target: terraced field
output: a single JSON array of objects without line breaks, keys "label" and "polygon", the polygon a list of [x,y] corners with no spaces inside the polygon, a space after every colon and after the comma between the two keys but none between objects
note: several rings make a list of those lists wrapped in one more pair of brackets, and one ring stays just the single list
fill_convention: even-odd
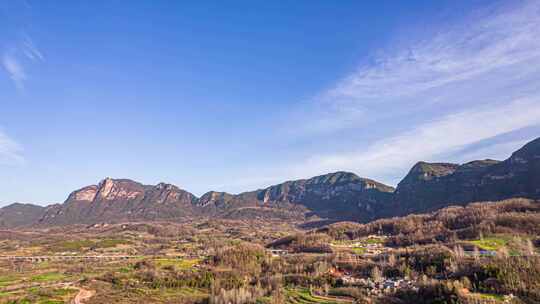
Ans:
[{"label": "terraced field", "polygon": [[481,249],[484,250],[495,251],[500,249],[508,245],[508,240],[507,238],[499,237],[488,237],[482,239],[476,240],[469,242],[477,246]]},{"label": "terraced field", "polygon": [[162,258],[158,259],[155,259],[154,261],[158,267],[174,267],[177,269],[181,270],[192,269],[193,267],[201,262],[199,259],[188,259],[168,258]]},{"label": "terraced field", "polygon": [[67,286],[57,285],[58,286],[42,287],[37,286],[4,292],[0,292],[0,303],[6,303],[29,304],[33,303],[40,304],[57,304],[68,303],[78,293],[78,289]]},{"label": "terraced field", "polygon": [[288,289],[287,292],[287,302],[293,304],[309,304],[311,303],[330,304],[354,303],[352,302],[354,301],[345,299],[328,297],[319,296],[311,294],[308,289]]}]

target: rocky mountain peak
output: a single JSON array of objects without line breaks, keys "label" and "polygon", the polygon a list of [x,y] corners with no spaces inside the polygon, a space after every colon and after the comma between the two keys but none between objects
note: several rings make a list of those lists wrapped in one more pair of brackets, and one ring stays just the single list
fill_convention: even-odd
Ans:
[{"label": "rocky mountain peak", "polygon": [[158,183],[155,187],[156,189],[161,190],[170,190],[177,187],[174,186],[174,185],[162,182]]},{"label": "rocky mountain peak", "polygon": [[85,187],[73,192],[63,204],[51,206],[45,210],[44,214],[38,222],[45,225],[52,224],[90,223],[102,221],[116,222],[121,221],[128,221],[133,219],[144,220],[175,218],[193,214],[193,207],[198,199],[194,195],[171,184],[161,183],[154,186],[146,185],[127,179],[119,179],[105,178],[97,184]]},{"label": "rocky mountain peak", "polygon": [[311,178],[306,181],[307,184],[326,184],[330,185],[343,184],[359,181],[361,178],[355,174],[350,172],[341,171],[330,173]]},{"label": "rocky mountain peak", "polygon": [[106,178],[96,185],[91,185],[72,192],[63,204],[51,205],[45,208],[18,204],[0,208],[0,226],[11,226],[32,223],[52,225],[139,220],[163,220],[184,218],[192,216],[239,216],[248,218],[269,210],[340,220],[368,221],[376,218],[428,211],[454,204],[464,204],[477,201],[492,201],[516,197],[540,199],[540,138],[530,142],[502,162],[489,159],[472,161],[464,164],[417,162],[398,186],[396,191],[391,187],[370,179],[360,177],[354,173],[339,171],[309,178],[289,181],[262,189],[233,195],[225,192],[210,191],[199,198],[188,192],[170,184],[145,185],[131,180]]},{"label": "rocky mountain peak", "polygon": [[234,195],[225,192],[209,191],[201,196],[198,201],[197,205],[202,207],[210,205],[221,205],[225,203],[226,203],[234,198]]},{"label": "rocky mountain peak", "polygon": [[106,178],[100,182],[98,187],[99,189],[98,193],[100,198],[105,198],[110,194],[112,190],[115,185],[115,181],[113,179],[109,178]]},{"label": "rocky mountain peak", "polygon": [[153,187],[153,190],[156,191],[163,193],[179,193],[184,191],[175,185],[161,182],[162,183],[159,183]]},{"label": "rocky mountain peak", "polygon": [[103,200],[107,200],[111,201],[117,199],[132,199],[138,196],[144,195],[144,186],[137,182],[127,179],[118,179],[106,178],[98,184],[98,191],[95,199]]},{"label": "rocky mountain peak", "polygon": [[75,191],[70,194],[67,200],[68,201],[85,201],[90,202],[94,200],[97,194],[99,188],[95,185],[92,185],[85,187]]},{"label": "rocky mountain peak", "polygon": [[[373,216],[373,211],[372,206],[378,204],[383,205],[389,202],[393,188],[378,182],[368,179],[359,177],[354,173],[339,171],[332,173],[318,176],[308,179],[295,180],[272,186],[262,190],[257,193],[257,197],[260,202],[266,206],[280,206],[289,205],[306,207],[321,217],[345,217],[349,218],[358,217],[368,218]],[[368,204],[370,210],[365,211]]]},{"label": "rocky mountain peak", "polygon": [[449,175],[453,173],[457,170],[460,165],[452,163],[431,163],[420,161],[414,165],[404,179],[400,182],[400,186],[403,182],[403,184],[412,183],[420,181],[427,181],[432,179]]}]

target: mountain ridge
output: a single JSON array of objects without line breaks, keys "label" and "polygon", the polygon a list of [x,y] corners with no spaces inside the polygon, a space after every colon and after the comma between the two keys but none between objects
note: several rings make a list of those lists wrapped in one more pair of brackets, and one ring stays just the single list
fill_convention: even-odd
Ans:
[{"label": "mountain ridge", "polygon": [[128,179],[105,178],[97,184],[83,187],[70,193],[64,202],[43,207],[29,204],[13,204],[0,208],[0,227],[11,227],[35,225],[61,225],[143,220],[171,220],[193,217],[236,217],[243,218],[271,216],[302,220],[313,216],[336,220],[350,220],[364,222],[383,217],[399,216],[419,212],[431,211],[454,204],[461,205],[477,201],[499,200],[514,197],[540,199],[540,137],[516,150],[507,160],[501,161],[488,159],[476,160],[461,164],[438,162],[432,163],[421,161],[417,162],[395,188],[368,178],[364,178],[350,172],[340,171],[321,175],[306,179],[290,180],[261,189],[234,194],[216,191],[210,191],[199,197],[173,184],[162,183],[147,185]]}]

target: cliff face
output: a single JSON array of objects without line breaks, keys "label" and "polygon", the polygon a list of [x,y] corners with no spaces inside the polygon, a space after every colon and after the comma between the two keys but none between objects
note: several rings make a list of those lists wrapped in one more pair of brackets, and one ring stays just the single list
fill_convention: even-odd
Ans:
[{"label": "cliff face", "polygon": [[[437,204],[444,204],[441,200],[445,201],[449,199],[448,195],[455,196],[453,186],[457,186],[455,173],[460,170],[461,165],[448,163],[437,163],[417,162],[411,169],[404,179],[398,185],[393,198],[394,202],[398,202],[398,207],[393,211],[405,214],[422,210],[429,210],[436,207]],[[463,182],[460,186],[466,186]]]},{"label": "cliff face", "polygon": [[[247,210],[232,212],[234,210],[242,208],[249,208],[249,214],[255,214],[258,209],[261,213],[270,214],[269,208],[283,212],[287,212],[288,216],[293,213],[309,216],[314,215],[321,217],[340,218],[359,218],[368,219],[375,216],[377,208],[389,202],[393,188],[372,180],[361,178],[352,173],[344,172],[337,172],[306,179],[289,181],[263,189],[234,195],[222,192],[208,192],[200,198],[197,205],[206,213],[211,213],[216,215],[225,214],[229,219],[234,213],[237,217],[241,214],[248,214]],[[240,216],[247,219],[249,216]]]},{"label": "cliff face", "polygon": [[63,204],[53,206],[47,209],[44,215],[40,220],[39,224],[61,224],[88,223],[104,221],[144,220],[167,219],[193,215],[193,207],[197,199],[190,193],[180,189],[173,185],[161,183],[155,186],[149,186],[125,179],[113,179],[107,178],[98,184],[85,187],[71,193],[68,198]]},{"label": "cliff face", "polygon": [[481,176],[480,183],[480,196],[489,199],[500,198],[517,197],[522,196],[536,199],[540,199],[540,138],[527,144],[522,148],[512,154],[510,158],[489,168],[486,173]]},{"label": "cliff face", "polygon": [[337,218],[345,220],[349,220],[353,219],[365,221],[377,217],[377,211],[390,201],[392,196],[393,188],[378,182],[369,179],[361,178],[352,173],[346,172],[338,172],[319,176],[305,180],[300,180],[287,182],[267,188],[258,192],[258,199],[263,205],[270,206],[279,206],[285,204],[302,205],[316,215],[325,218]]},{"label": "cliff face", "polygon": [[415,212],[430,211],[452,204],[464,204],[477,201],[490,201],[501,200],[514,197],[523,197],[536,199],[540,198],[540,139],[536,139],[517,151],[513,153],[511,157],[504,161],[486,160],[473,161],[462,165],[450,164],[432,164],[421,162],[416,164],[409,173],[398,185],[393,199],[395,207],[399,210],[399,214],[391,214],[389,209],[386,214],[401,215]]},{"label": "cliff face", "polygon": [[150,186],[124,179],[105,179],[97,185],[88,186],[71,193],[64,203],[47,207],[37,222],[41,225],[52,225],[83,224],[99,222],[114,222],[134,220],[164,220],[184,218],[195,216],[208,216],[246,219],[256,217],[301,218],[312,215],[323,217],[352,219],[356,218],[369,219],[375,217],[378,204],[388,203],[393,188],[371,180],[360,178],[352,173],[338,172],[305,180],[291,181],[264,189],[235,195],[223,192],[210,191],[199,198],[173,185],[161,183],[155,186]]}]

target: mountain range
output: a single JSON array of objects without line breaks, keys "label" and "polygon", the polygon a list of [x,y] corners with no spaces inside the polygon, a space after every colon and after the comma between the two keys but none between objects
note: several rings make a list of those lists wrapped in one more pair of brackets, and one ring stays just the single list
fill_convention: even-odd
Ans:
[{"label": "mountain range", "polygon": [[42,206],[16,203],[0,208],[0,227],[9,228],[25,226],[48,226],[130,221],[183,220],[195,217],[213,217],[238,219],[271,218],[294,219],[321,218],[338,221],[349,220],[364,222],[380,218],[435,210],[451,205],[462,205],[478,201],[495,201],[515,197],[540,199],[540,137],[530,142],[503,161],[489,160],[477,160],[463,164],[418,162],[395,188],[367,178],[362,178],[350,172],[335,172],[307,179],[289,181],[263,189],[237,194],[211,191],[199,197],[174,185],[162,183],[155,185],[145,185],[131,180],[106,178],[96,185],[87,186],[71,193],[64,203]]}]

